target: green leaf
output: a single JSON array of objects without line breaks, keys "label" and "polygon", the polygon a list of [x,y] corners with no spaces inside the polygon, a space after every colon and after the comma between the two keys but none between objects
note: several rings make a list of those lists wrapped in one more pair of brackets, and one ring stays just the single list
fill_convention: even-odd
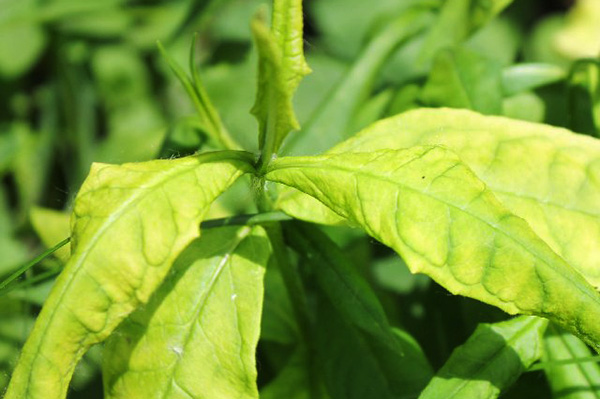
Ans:
[{"label": "green leaf", "polygon": [[588,344],[600,349],[600,294],[534,233],[527,223],[507,210],[477,176],[451,151],[437,145],[399,150],[384,150],[365,153],[347,153],[310,157],[282,158],[273,162],[265,177],[269,180],[292,186],[318,199],[335,212],[365,229],[368,234],[392,248],[402,256],[413,273],[426,273],[452,293],[470,297],[498,307],[506,312],[538,315],[552,319],[584,338]]},{"label": "green leaf", "polygon": [[[420,392],[432,375],[432,369],[417,343],[413,340],[395,332],[390,325],[379,300],[366,281],[351,267],[351,263],[337,246],[320,230],[310,225],[297,223],[286,229],[287,240],[296,251],[308,261],[321,290],[334,308],[326,313],[337,313],[345,322],[342,328],[328,328],[317,322],[319,332],[337,335],[340,330],[349,335],[353,329],[359,340],[367,344],[368,357],[372,357],[389,385],[392,392],[413,393]],[[345,384],[349,379],[343,379],[337,383]],[[332,356],[336,365],[339,361],[336,356]],[[347,362],[352,368],[356,362]],[[369,397],[381,397],[376,394]]]},{"label": "green leaf", "polygon": [[534,317],[518,317],[508,321],[492,324],[484,324],[480,325],[466,343],[455,350],[449,359],[428,385],[418,399],[430,399],[443,397],[448,399],[465,398],[490,399],[496,398],[504,391],[534,362],[542,356],[543,346],[543,334],[546,328],[547,320]]},{"label": "green leaf", "polygon": [[398,15],[407,9],[413,7],[424,7],[437,8],[444,0],[405,0],[401,1],[391,0],[381,0],[373,2],[367,2],[360,0],[319,0],[321,1],[308,3],[309,10],[319,33],[319,40],[328,51],[344,59],[352,59],[356,58],[372,31],[381,21]]},{"label": "green leaf", "polygon": [[[390,352],[389,348],[367,335],[363,334],[339,313],[327,295],[319,290],[315,298],[317,302],[315,338],[316,356],[319,373],[331,397],[338,399],[351,399],[374,398],[388,399],[416,397],[431,377],[431,372],[419,367],[412,369],[411,360],[395,352]],[[405,345],[405,337],[397,335],[398,341]],[[419,350],[418,345],[413,340],[415,352]]]},{"label": "green leaf", "polygon": [[[578,359],[585,360],[591,356],[589,348],[580,340],[571,334],[551,324],[547,330],[544,342],[544,355],[543,362],[547,364],[545,371],[551,388],[555,397],[563,399],[595,399],[600,398],[600,387],[598,383],[600,379],[600,367],[597,362],[586,362],[576,363]],[[575,363],[567,365],[553,364],[553,362],[570,361]]]},{"label": "green leaf", "polygon": [[304,155],[320,153],[347,137],[349,126],[359,106],[369,97],[378,74],[385,62],[400,45],[423,30],[431,20],[431,11],[417,8],[407,10],[383,27],[367,44],[361,55],[322,103],[306,123],[301,131],[289,138],[284,147],[284,154]]},{"label": "green leaf", "polygon": [[201,238],[192,242],[174,263],[171,274],[152,297],[147,306],[133,313],[108,340],[104,353],[104,377],[106,398],[147,398],[151,397],[174,398],[184,395],[191,397],[232,398],[257,398],[255,355],[260,327],[263,292],[263,277],[270,252],[268,239],[262,228],[245,226],[219,228],[206,230]]},{"label": "green leaf", "polygon": [[261,340],[275,342],[279,344],[292,344],[299,340],[301,336],[298,324],[293,314],[293,309],[282,277],[279,268],[275,265],[270,264],[265,275],[264,283],[265,287],[265,293],[262,313],[263,313],[261,325]]},{"label": "green leaf", "polygon": [[526,63],[524,64],[517,64],[504,69],[502,73],[502,83],[504,95],[508,96],[530,90],[562,80],[567,77],[564,69],[558,66],[552,64],[536,63]]},{"label": "green leaf", "polygon": [[568,127],[575,131],[596,136],[600,136],[600,60],[594,59],[582,59],[574,63],[571,69],[568,81],[568,94],[567,111]]},{"label": "green leaf", "polygon": [[260,391],[260,399],[279,399],[283,398],[290,399],[311,399],[309,370],[310,366],[306,349],[299,347],[291,356],[285,366],[277,376]]},{"label": "green leaf", "polygon": [[[420,145],[443,145],[457,153],[463,162],[467,164],[509,210],[527,221],[537,235],[543,239],[554,251],[585,276],[588,281],[596,287],[600,287],[600,268],[596,267],[600,259],[600,196],[600,141],[555,127],[512,120],[505,118],[483,116],[473,112],[447,109],[439,110],[421,109],[379,122],[336,147],[331,152],[366,152],[384,149],[397,149]],[[302,207],[301,200],[290,195],[287,201],[294,203],[294,207]],[[286,204],[281,204],[282,209],[286,210]]]},{"label": "green leaf", "polygon": [[166,275],[174,260],[190,241],[199,235],[198,225],[213,200],[244,172],[251,170],[252,155],[238,152],[217,152],[173,160],[160,160],[134,164],[114,165],[94,164],[75,201],[72,229],[72,256],[57,280],[37,320],[34,328],[22,352],[5,398],[64,398],[75,366],[83,354],[91,345],[103,341],[128,314],[147,301]]},{"label": "green leaf", "polygon": [[258,78],[258,86],[256,100],[251,112],[256,116],[259,124],[259,147],[262,152],[263,163],[268,163],[272,155],[276,153],[284,139],[290,131],[299,129],[299,125],[294,112],[292,100],[296,89],[302,78],[311,71],[304,58],[303,43],[303,23],[302,0],[275,0],[273,9],[271,30],[270,31],[258,16],[253,20],[251,26],[253,35],[259,55]]},{"label": "green leaf", "polygon": [[434,60],[432,69],[420,95],[420,100],[425,104],[431,106],[446,106],[456,108],[465,108],[475,110],[487,114],[500,114],[502,109],[502,92],[501,69],[500,64],[463,47],[443,50],[439,52]]},{"label": "green leaf", "polygon": [[510,4],[514,0],[446,0],[440,11],[437,19],[433,24],[422,47],[420,56],[421,62],[426,62],[432,58],[439,50],[449,46],[457,45],[467,38],[478,29],[486,24]]},{"label": "green leaf", "polygon": [[15,0],[2,0],[0,4],[2,11],[2,15],[0,15],[0,50],[0,77],[7,79],[14,79],[26,73],[34,64],[40,56],[46,45],[47,37],[42,26],[35,20],[35,16],[39,13],[39,6],[37,1],[33,0],[13,1]]}]

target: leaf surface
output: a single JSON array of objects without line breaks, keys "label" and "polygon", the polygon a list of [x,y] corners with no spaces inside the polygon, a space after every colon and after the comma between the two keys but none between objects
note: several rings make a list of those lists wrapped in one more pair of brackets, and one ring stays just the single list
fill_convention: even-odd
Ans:
[{"label": "leaf surface", "polygon": [[443,145],[456,152],[509,210],[526,219],[536,233],[556,252],[580,272],[595,286],[600,286],[600,245],[600,141],[559,128],[498,117],[484,116],[468,111],[445,109],[436,110],[423,109],[378,122],[332,150],[332,152],[360,152],[391,148],[404,148],[416,145]]},{"label": "leaf surface", "polygon": [[427,386],[418,399],[428,399],[444,397],[449,399],[464,398],[491,399],[496,398],[505,390],[534,362],[542,356],[543,346],[543,335],[548,321],[535,317],[529,317],[521,316],[505,322],[480,325],[466,343],[455,350],[449,359]]},{"label": "leaf surface", "polygon": [[[348,358],[357,357],[350,361],[345,362],[349,369],[344,371],[354,376],[328,382],[334,391],[353,380],[355,389],[341,388],[344,392],[352,391],[354,396],[349,396],[332,393],[332,397],[361,397],[361,392],[375,389],[372,385],[381,385],[371,381],[366,375],[379,374],[378,378],[382,378],[385,393],[381,392],[363,396],[382,398],[393,392],[393,396],[419,393],[433,374],[432,369],[417,343],[406,333],[398,333],[392,328],[376,295],[368,284],[351,265],[351,261],[346,258],[343,253],[330,238],[317,228],[309,225],[297,223],[286,228],[286,235],[291,246],[308,262],[320,288],[319,292],[330,305],[321,306],[323,321],[317,321],[317,335],[328,343],[321,347],[322,362],[334,368],[340,368],[339,351],[347,353]],[[367,358],[361,370],[356,370],[356,364]],[[337,345],[338,350],[331,348],[331,341],[340,341]],[[344,338],[340,340],[339,331],[344,331]],[[327,322],[331,318],[341,320]]]},{"label": "leaf surface", "polygon": [[245,171],[250,171],[250,154],[236,152],[217,152],[173,160],[160,160],[134,164],[114,165],[94,164],[75,201],[72,224],[72,255],[52,290],[23,349],[5,398],[65,398],[74,367],[83,354],[91,345],[103,341],[129,313],[146,301],[162,281],[176,257],[192,239],[199,235],[198,225],[213,200]]},{"label": "leaf surface", "polygon": [[133,313],[108,340],[104,355],[104,373],[106,398],[178,398],[184,396],[196,398],[257,398],[255,354],[260,328],[264,272],[270,251],[269,242],[261,227],[231,227],[205,230],[202,237],[192,242],[175,262],[168,278],[152,297],[147,306]]},{"label": "leaf surface", "polygon": [[[527,221],[537,235],[596,287],[600,287],[600,245],[600,141],[589,137],[575,134],[565,129],[491,116],[485,116],[465,110],[441,109],[420,109],[378,122],[332,149],[331,153],[350,152],[366,152],[387,149],[397,149],[420,145],[443,145],[455,152],[476,174],[509,210]],[[328,223],[339,222],[339,216],[322,207],[305,208],[316,201],[310,197],[286,192],[284,198],[279,199],[278,206],[291,215],[311,221]]]},{"label": "leaf surface", "polygon": [[299,189],[321,201],[335,212],[365,229],[368,234],[392,248],[402,256],[413,273],[426,273],[453,293],[471,297],[498,307],[510,313],[534,314],[550,318],[583,337],[591,345],[600,348],[600,294],[534,233],[526,222],[506,209],[474,174],[450,150],[434,146],[395,150],[384,150],[367,153],[347,153],[310,157],[281,158],[272,163],[266,178]]}]

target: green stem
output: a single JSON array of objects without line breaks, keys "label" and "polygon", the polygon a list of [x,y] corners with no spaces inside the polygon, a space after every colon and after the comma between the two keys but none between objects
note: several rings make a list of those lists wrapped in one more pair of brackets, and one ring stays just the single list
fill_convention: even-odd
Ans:
[{"label": "green stem", "polygon": [[283,212],[277,211],[272,212],[268,212],[253,214],[238,215],[224,218],[206,220],[200,224],[200,228],[204,229],[228,226],[248,225],[247,226],[262,224],[275,222],[292,220],[292,218]]},{"label": "green stem", "polygon": [[43,282],[57,275],[62,271],[62,267],[56,267],[40,274],[9,286],[5,289],[0,292],[0,296],[6,295],[11,292],[17,290],[27,288],[39,282]]},{"label": "green stem", "polygon": [[199,117],[209,136],[224,149],[238,150],[242,147],[235,142],[223,124],[215,108],[212,104],[203,86],[202,85],[194,64],[195,52],[195,37],[190,52],[190,65],[193,80],[190,79],[183,70],[168,54],[160,41],[157,42],[157,46],[161,54],[169,66],[183,86],[191,100],[197,112]]},{"label": "green stem", "polygon": [[70,237],[65,239],[53,247],[45,251],[33,259],[22,266],[17,270],[10,275],[10,276],[0,283],[0,296],[7,290],[6,287],[12,282],[18,278],[24,273],[31,268],[44,259],[52,254],[65,245],[70,242],[71,238]]}]

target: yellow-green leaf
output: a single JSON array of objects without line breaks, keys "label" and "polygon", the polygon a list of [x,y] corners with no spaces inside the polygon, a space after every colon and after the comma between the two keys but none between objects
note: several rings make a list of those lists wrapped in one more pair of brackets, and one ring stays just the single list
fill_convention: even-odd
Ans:
[{"label": "yellow-green leaf", "polygon": [[104,351],[104,378],[106,398],[178,398],[182,395],[195,398],[257,398],[255,353],[259,335],[263,294],[263,278],[270,251],[269,242],[262,228],[245,226],[210,229],[203,232],[202,238],[193,241],[172,266],[173,271],[144,308],[133,313],[109,339]]},{"label": "yellow-green leaf", "polygon": [[[70,236],[70,228],[69,223],[70,217],[68,213],[47,208],[37,207],[33,207],[30,212],[30,217],[31,223],[36,232],[39,236],[46,247],[50,248],[66,238]],[[53,254],[63,262],[66,262],[70,256],[70,244],[68,244],[58,250]]]},{"label": "yellow-green leaf", "polygon": [[[376,123],[334,148],[329,152],[366,152],[384,149],[397,149],[420,145],[443,145],[454,151],[476,174],[509,210],[527,221],[537,235],[596,287],[600,287],[600,161],[600,140],[576,134],[561,128],[491,116],[484,116],[471,111],[448,109],[418,109]],[[314,199],[298,194],[287,193],[277,205],[286,212],[310,221],[332,223],[336,217],[323,208],[305,208]]]},{"label": "yellow-green leaf", "polygon": [[213,200],[245,171],[250,170],[251,154],[236,152],[218,152],[172,160],[163,160],[120,165],[94,164],[75,201],[72,224],[72,255],[49,296],[23,349],[5,397],[7,399],[35,398],[54,399],[64,398],[75,366],[83,354],[91,345],[103,341],[128,314],[147,301],[166,275],[174,260],[190,241],[199,235],[199,223]]},{"label": "yellow-green leaf", "polygon": [[506,209],[486,186],[453,152],[438,146],[396,150],[384,150],[365,153],[347,153],[310,157],[281,158],[271,163],[266,179],[292,186],[318,199],[338,214],[365,229],[367,233],[397,251],[404,259],[413,273],[426,273],[453,293],[474,298],[498,307],[510,313],[534,314],[550,318],[584,338],[590,344],[600,350],[600,294],[533,232],[527,222]]}]

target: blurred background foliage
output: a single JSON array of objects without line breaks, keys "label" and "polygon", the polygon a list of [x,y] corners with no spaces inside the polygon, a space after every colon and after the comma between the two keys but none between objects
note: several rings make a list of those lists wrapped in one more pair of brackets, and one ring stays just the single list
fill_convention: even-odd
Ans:
[{"label": "blurred background foliage", "polygon": [[[186,93],[155,48],[158,39],[177,62],[186,66],[193,33],[198,33],[194,63],[227,129],[245,149],[256,150],[256,122],[248,112],[254,102],[256,61],[248,22],[260,7],[270,7],[267,0],[0,0],[0,276],[8,275],[26,261],[69,235],[69,210],[73,198],[93,162],[120,163],[186,155],[211,146]],[[513,2],[496,19],[485,19],[485,1],[453,0],[305,0],[305,49],[312,72],[301,85],[294,102],[304,132],[292,134],[283,151],[289,154],[315,154],[378,119],[421,106],[469,108],[484,113],[552,124],[595,136],[600,135],[600,1],[522,0]],[[394,324],[402,326],[420,342],[434,368],[441,366],[455,346],[461,344],[479,322],[501,320],[506,316],[474,301],[451,296],[424,276],[412,276],[396,255],[352,230],[328,227],[325,231],[352,256],[360,273],[373,285]],[[69,253],[66,247],[44,261],[0,297],[0,388],[5,386],[21,346],[53,280]],[[259,379],[265,398],[281,396],[280,387],[269,383],[289,359],[297,328],[285,315],[291,314],[279,276],[268,273],[262,337],[259,349]],[[84,398],[101,397],[99,370],[100,348],[93,349],[78,368],[70,396]],[[388,27],[410,7],[417,4],[431,9],[433,18],[428,27],[402,40],[390,35]],[[251,191],[242,184],[213,208],[212,217],[253,210]],[[509,393],[509,397],[548,397],[548,386],[541,373],[528,373]],[[465,4],[471,11],[451,14]],[[301,353],[292,355],[293,362],[303,362]]]}]

